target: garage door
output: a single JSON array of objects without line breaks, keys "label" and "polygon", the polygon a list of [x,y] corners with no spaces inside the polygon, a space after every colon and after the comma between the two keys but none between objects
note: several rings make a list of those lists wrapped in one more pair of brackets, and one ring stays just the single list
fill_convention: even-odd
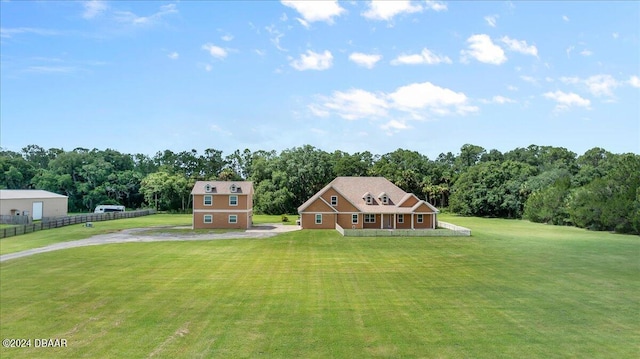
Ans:
[{"label": "garage door", "polygon": [[33,202],[33,210],[32,212],[33,220],[41,220],[43,215],[43,202]]}]

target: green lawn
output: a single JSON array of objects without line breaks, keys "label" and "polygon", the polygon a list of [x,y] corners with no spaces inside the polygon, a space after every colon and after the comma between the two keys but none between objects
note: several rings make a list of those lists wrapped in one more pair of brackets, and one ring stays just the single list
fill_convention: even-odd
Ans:
[{"label": "green lawn", "polygon": [[91,357],[122,358],[218,357],[223,358],[367,358],[371,357],[478,358],[637,358],[640,351],[640,238],[518,221],[443,216],[443,220],[471,228],[474,236],[457,238],[342,238],[334,231],[300,231],[265,239],[110,244],[47,253],[0,263],[0,333],[3,338],[67,338],[68,348],[0,348],[1,358]]}]

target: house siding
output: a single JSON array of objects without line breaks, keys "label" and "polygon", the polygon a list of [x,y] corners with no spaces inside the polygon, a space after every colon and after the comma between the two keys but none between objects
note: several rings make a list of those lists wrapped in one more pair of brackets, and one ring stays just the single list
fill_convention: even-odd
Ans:
[{"label": "house siding", "polygon": [[[336,217],[336,213],[323,213],[317,212],[319,213],[303,213],[301,216],[301,227],[304,229],[335,229]],[[322,224],[316,224],[315,221],[316,214],[322,214]]]},{"label": "house siding", "polygon": [[[193,214],[194,228],[199,229],[245,229],[251,227],[251,220],[252,216],[251,213],[243,212],[196,212]],[[228,223],[228,215],[237,215],[238,223]],[[212,223],[204,223],[204,219],[205,215],[212,215],[213,219]]]},{"label": "house siding", "polygon": [[[213,229],[217,228],[226,229],[247,229],[252,226],[253,204],[253,190],[251,182],[198,181],[194,186],[192,191],[193,211],[193,229]],[[229,200],[231,196],[237,196],[237,205],[230,205]],[[211,196],[212,200],[211,205],[205,205],[204,200],[205,196]],[[212,215],[212,223],[205,223],[204,220],[205,215]],[[237,223],[229,223],[229,215],[237,216]],[[238,192],[230,192],[230,188],[233,183],[238,187]],[[210,185],[213,190],[210,192],[206,192],[206,185]]]},{"label": "house siding", "polygon": [[339,212],[343,213],[346,212],[358,212],[358,209],[354,206],[345,198],[341,195],[333,188],[329,188],[321,197],[328,203],[331,204],[331,197],[335,195],[338,199],[337,206],[331,206]]}]

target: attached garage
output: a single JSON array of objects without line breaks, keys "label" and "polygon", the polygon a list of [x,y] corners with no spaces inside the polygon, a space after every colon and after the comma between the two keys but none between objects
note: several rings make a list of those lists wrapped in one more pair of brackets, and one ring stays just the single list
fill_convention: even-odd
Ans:
[{"label": "attached garage", "polygon": [[40,220],[46,217],[56,217],[67,216],[68,212],[68,197],[66,196],[42,190],[0,190],[0,215],[5,216],[25,216],[32,217],[33,220]]}]

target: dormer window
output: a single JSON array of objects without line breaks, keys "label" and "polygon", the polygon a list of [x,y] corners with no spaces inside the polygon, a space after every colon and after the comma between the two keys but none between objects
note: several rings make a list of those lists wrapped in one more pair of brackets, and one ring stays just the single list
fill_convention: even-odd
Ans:
[{"label": "dormer window", "polygon": [[389,197],[385,194],[387,193],[382,192],[378,197],[382,203],[382,204],[386,205],[389,204]]},{"label": "dormer window", "polygon": [[373,204],[373,199],[372,195],[368,192],[364,194],[362,198],[364,199],[366,204],[369,205]]},{"label": "dormer window", "polygon": [[210,193],[212,192],[213,186],[212,188],[211,184],[206,184],[205,187],[205,192]]},{"label": "dormer window", "polygon": [[232,193],[236,193],[238,188],[235,184],[232,184],[230,188],[230,192]]}]

